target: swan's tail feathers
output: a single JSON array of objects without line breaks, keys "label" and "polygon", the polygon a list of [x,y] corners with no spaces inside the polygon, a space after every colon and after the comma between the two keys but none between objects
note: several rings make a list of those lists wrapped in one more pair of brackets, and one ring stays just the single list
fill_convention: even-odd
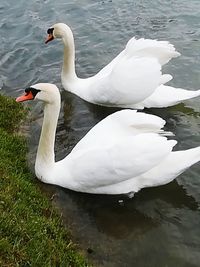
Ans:
[{"label": "swan's tail feathers", "polygon": [[[179,151],[172,152],[169,158],[166,163],[168,166],[172,166],[172,171],[171,169],[172,177],[172,178],[169,177],[170,180],[172,180],[196,163],[198,163],[200,160],[200,147],[195,147],[197,148],[192,148],[187,150]],[[169,164],[171,165],[168,165]]]},{"label": "swan's tail feathers", "polygon": [[157,166],[152,169],[144,174],[140,177],[140,183],[138,187],[135,184],[135,188],[137,188],[136,192],[145,187],[148,187],[164,185],[172,181],[181,174],[189,168],[196,163],[200,161],[200,147],[196,147],[191,149],[180,151],[171,152],[169,156]]},{"label": "swan's tail feathers", "polygon": [[167,41],[160,41],[142,38],[137,40],[137,39],[133,37],[134,38],[130,39],[126,46],[125,51],[126,54],[131,57],[132,56],[152,57],[157,58],[160,64],[163,65],[167,63],[173,58],[180,56],[180,53],[176,51],[175,47],[170,43]]},{"label": "swan's tail feathers", "polygon": [[[169,163],[171,162],[172,166],[174,165],[174,175],[178,176],[178,175],[182,173],[187,169],[196,163],[200,161],[200,145],[199,147],[193,148],[187,150],[179,151],[172,152],[170,157],[169,159]],[[169,166],[171,165],[167,165]]]},{"label": "swan's tail feathers", "polygon": [[160,85],[154,92],[154,93],[143,101],[139,106],[149,108],[153,107],[158,108],[166,107],[175,105],[189,99],[194,98],[200,96],[200,90],[192,91],[179,88],[169,87],[171,86]]},{"label": "swan's tail feathers", "polygon": [[200,147],[195,147],[197,148],[187,149],[189,150],[171,152],[160,164],[143,174],[139,176],[123,182],[119,184],[116,184],[116,194],[118,189],[119,193],[125,193],[133,191],[133,192],[137,192],[143,188],[164,185],[172,181],[190,167],[196,163],[200,161]]}]

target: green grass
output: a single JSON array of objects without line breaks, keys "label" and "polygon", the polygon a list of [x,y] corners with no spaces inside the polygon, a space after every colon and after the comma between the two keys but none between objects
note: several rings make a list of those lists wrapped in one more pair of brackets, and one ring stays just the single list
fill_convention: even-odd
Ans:
[{"label": "green grass", "polygon": [[62,221],[57,212],[48,199],[40,190],[34,181],[33,176],[29,171],[26,160],[27,147],[25,138],[16,133],[21,122],[26,117],[27,111],[23,108],[21,104],[15,102],[13,99],[0,95],[0,184],[1,188],[0,205],[0,229],[1,233],[0,238],[0,267],[6,267],[11,266],[52,267],[57,266],[61,267],[74,266],[88,266],[85,259],[77,251],[70,238],[70,233],[62,226]]}]

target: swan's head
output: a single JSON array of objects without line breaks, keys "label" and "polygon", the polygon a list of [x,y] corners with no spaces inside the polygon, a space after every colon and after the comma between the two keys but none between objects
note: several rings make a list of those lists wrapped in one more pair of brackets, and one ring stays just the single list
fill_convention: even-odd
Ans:
[{"label": "swan's head", "polygon": [[56,38],[62,38],[65,34],[69,33],[72,34],[70,28],[66,24],[62,23],[57,23],[55,24],[47,30],[47,33],[48,35],[45,41],[46,44],[51,41],[55,39]]},{"label": "swan's head", "polygon": [[35,99],[43,101],[44,103],[53,104],[53,103],[60,104],[60,94],[58,89],[56,85],[48,83],[39,83],[34,85],[33,85],[25,89],[25,91],[24,95],[20,96],[15,100],[18,102],[22,102]]}]

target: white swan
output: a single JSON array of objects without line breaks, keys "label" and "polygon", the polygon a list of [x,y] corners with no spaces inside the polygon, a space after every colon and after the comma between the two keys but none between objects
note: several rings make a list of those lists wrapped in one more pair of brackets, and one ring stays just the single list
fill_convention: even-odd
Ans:
[{"label": "white swan", "polygon": [[57,23],[47,30],[48,36],[46,43],[56,38],[62,38],[64,45],[64,59],[61,77],[64,89],[73,93],[85,100],[94,104],[117,107],[140,109],[154,107],[165,107],[174,105],[183,101],[200,95],[200,90],[192,91],[163,85],[173,78],[168,74],[162,75],[161,70],[161,66],[166,63],[171,59],[180,55],[170,42],[145,39],[136,40],[135,38],[130,39],[123,51],[98,73],[92,77],[84,79],[78,78],[75,71],[75,52],[73,35],[71,29],[65,24],[61,23]]},{"label": "white swan", "polygon": [[54,149],[54,145],[57,122],[60,108],[60,94],[58,88],[52,84],[39,83],[25,90],[25,95],[17,98],[16,101],[20,102],[32,99],[36,99],[41,100],[45,103],[44,108],[44,119],[38,148],[35,166],[36,176],[45,183],[54,184],[77,191],[100,194],[118,194],[136,192],[145,187],[151,187],[165,184],[171,181],[193,164],[200,160],[200,147],[189,149],[184,151],[172,152],[172,148],[176,144],[176,140],[169,140],[164,136],[165,132],[161,128],[166,124],[164,120],[156,116],[143,113],[132,110],[123,110],[115,113],[105,118],[90,130],[74,148],[71,153],[62,160],[55,162]]}]

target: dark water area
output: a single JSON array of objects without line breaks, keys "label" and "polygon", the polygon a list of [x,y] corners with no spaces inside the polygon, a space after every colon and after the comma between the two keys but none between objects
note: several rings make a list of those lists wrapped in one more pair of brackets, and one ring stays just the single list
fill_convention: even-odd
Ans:
[{"label": "dark water area", "polygon": [[[21,0],[14,2],[10,0],[0,0],[0,83],[1,93],[15,97],[22,93],[23,89],[38,82],[49,82],[54,83],[60,88],[62,95],[62,107],[57,130],[56,145],[56,156],[58,160],[70,152],[79,140],[99,121],[117,109],[99,107],[85,102],[79,98],[63,90],[60,79],[63,51],[62,43],[57,40],[47,45],[44,44],[47,29],[56,22],[66,22],[72,29],[75,37],[76,53],[76,66],[78,77],[88,77],[96,73],[123,49],[127,41],[133,36],[164,40],[169,40],[182,55],[165,66],[164,72],[172,74],[174,78],[169,84],[178,87],[197,90],[200,86],[200,0],[141,1],[99,0],[66,1],[62,0],[28,1]],[[54,196],[52,201],[58,206],[66,224],[72,230],[74,239],[96,266],[117,267],[142,266],[181,266],[190,267],[199,266],[200,258],[200,165],[196,164],[168,185],[141,190],[133,199],[129,199],[125,196],[113,196],[82,194],[65,189],[40,183],[37,184],[50,196]],[[185,149],[200,145],[200,99],[196,98],[185,103],[170,108],[145,110],[145,112],[160,116],[167,121],[165,129],[173,132],[178,143],[174,149]],[[28,103],[31,110],[28,132],[29,140],[29,165],[33,168],[43,117],[41,103]]]}]

